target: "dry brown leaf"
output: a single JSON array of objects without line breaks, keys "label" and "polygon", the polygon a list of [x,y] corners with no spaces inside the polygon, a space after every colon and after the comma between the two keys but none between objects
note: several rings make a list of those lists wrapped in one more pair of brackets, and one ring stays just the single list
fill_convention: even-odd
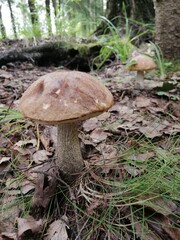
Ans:
[{"label": "dry brown leaf", "polygon": [[30,181],[26,180],[23,182],[22,181],[21,187],[21,191],[24,195],[28,193],[30,191],[34,189],[35,189],[35,185]]},{"label": "dry brown leaf", "polygon": [[116,112],[120,114],[121,116],[125,115],[129,114],[127,115],[133,114],[133,109],[127,106],[117,103],[108,111],[111,112],[115,112],[116,114]]},{"label": "dry brown leaf", "polygon": [[5,196],[1,196],[0,203],[1,203],[0,220],[0,233],[3,232],[4,232],[7,234],[9,234],[13,232],[14,231],[14,227],[15,219],[18,217],[19,211],[17,204],[16,196],[13,196],[9,195],[9,192],[11,191],[7,191],[4,195]]},{"label": "dry brown leaf", "polygon": [[94,213],[94,209],[95,209],[99,206],[101,205],[102,207],[103,203],[102,201],[94,200],[94,202],[92,201],[86,210],[88,214],[92,215]]},{"label": "dry brown leaf", "polygon": [[147,138],[151,138],[152,139],[156,137],[161,136],[163,133],[159,131],[156,127],[150,126],[144,126],[142,127],[141,128],[140,126],[139,131],[144,134]]},{"label": "dry brown leaf", "polygon": [[[49,203],[49,202],[55,191],[57,182],[56,178],[48,177],[43,174],[38,174],[37,182],[36,182],[34,195],[33,198],[33,206],[43,206],[45,209]],[[47,186],[44,185],[46,181],[45,182],[45,177],[48,181],[48,182]],[[42,170],[41,170],[42,172],[44,171]]]},{"label": "dry brown leaf", "polygon": [[1,69],[0,74],[0,78],[5,79],[13,79],[13,75],[5,71],[2,71]]},{"label": "dry brown leaf", "polygon": [[104,131],[104,130],[100,128],[96,128],[90,135],[91,138],[94,143],[99,143],[107,139],[108,136],[112,134],[105,132]]},{"label": "dry brown leaf", "polygon": [[139,175],[142,171],[135,167],[134,166],[124,165],[124,169],[132,176],[135,177]]},{"label": "dry brown leaf", "polygon": [[135,100],[135,106],[141,108],[147,107],[151,105],[151,100],[149,98],[142,96],[137,96]]},{"label": "dry brown leaf", "polygon": [[18,230],[18,237],[21,237],[26,231],[30,230],[33,232],[31,233],[36,233],[40,232],[43,226],[43,220],[41,219],[40,218],[37,222],[32,216],[28,216],[25,220],[25,218],[17,218]]},{"label": "dry brown leaf", "polygon": [[8,191],[2,198],[1,200],[2,202],[3,208],[1,214],[0,219],[3,218],[1,219],[5,218],[3,219],[9,219],[10,222],[14,222],[14,219],[18,216],[19,210],[18,212],[17,200],[15,194],[10,195],[10,192],[12,191]]},{"label": "dry brown leaf", "polygon": [[64,221],[60,220],[57,220],[50,224],[50,225],[47,231],[47,235],[48,234],[46,238],[44,239],[47,240],[68,240],[68,235],[66,229],[67,226]]},{"label": "dry brown leaf", "polygon": [[50,139],[47,138],[45,134],[41,133],[40,138],[41,142],[43,145],[46,151],[48,151],[50,146]]},{"label": "dry brown leaf", "polygon": [[103,113],[98,116],[97,117],[98,120],[101,121],[105,121],[110,117],[110,113],[109,112],[105,112]]},{"label": "dry brown leaf", "polygon": [[130,131],[135,130],[139,128],[138,126],[134,126],[134,122],[125,122],[121,124],[119,124],[116,128],[116,129],[120,129],[129,130]]},{"label": "dry brown leaf", "polygon": [[107,159],[116,159],[117,157],[117,153],[118,153],[116,148],[111,145],[105,144],[106,143],[101,143],[95,148],[102,154],[102,158],[106,160]]},{"label": "dry brown leaf", "polygon": [[132,160],[143,162],[155,156],[155,153],[153,152],[145,152],[147,153],[142,153],[130,156],[129,158]]},{"label": "dry brown leaf", "polygon": [[48,156],[49,156],[52,154],[50,153],[45,150],[39,150],[35,152],[32,157],[34,162],[37,163],[37,164],[42,162],[43,161],[48,160]]},{"label": "dry brown leaf", "polygon": [[93,130],[98,127],[98,120],[95,116],[94,118],[89,119],[84,122],[83,125],[83,129],[85,132],[89,132]]},{"label": "dry brown leaf", "polygon": [[29,140],[21,140],[16,143],[15,142],[15,146],[21,147],[27,145],[28,144],[32,144],[32,145],[34,148],[37,144],[37,140],[36,139],[33,139]]},{"label": "dry brown leaf", "polygon": [[144,83],[144,88],[146,89],[150,89],[150,90],[158,87],[162,87],[163,86],[163,82],[157,81],[153,81],[152,79],[150,80],[146,80],[145,78]]},{"label": "dry brown leaf", "polygon": [[166,217],[162,217],[161,219],[162,227],[166,233],[170,236],[172,240],[176,240],[180,239],[180,229],[174,228],[172,226],[169,219]]},{"label": "dry brown leaf", "polygon": [[[152,209],[156,212],[160,213],[164,216],[167,216],[171,214],[175,211],[176,211],[177,207],[177,205],[171,201],[169,200],[163,200],[165,199],[158,197],[160,198],[152,198],[152,196],[146,196],[146,199],[150,198],[150,200],[144,202],[143,200],[143,204],[144,205]],[[142,200],[145,198],[139,198],[139,200]]]},{"label": "dry brown leaf", "polygon": [[9,171],[11,167],[9,163],[10,163],[10,157],[2,157],[0,160],[0,179],[2,177],[3,179],[4,175],[6,175],[8,171]]},{"label": "dry brown leaf", "polygon": [[132,222],[133,219],[133,223],[132,223],[135,229],[135,230],[137,237],[138,237],[143,240],[162,240],[162,238],[161,238],[146,225],[144,226],[145,223],[143,223],[143,226],[141,222],[140,224],[138,218],[134,215],[133,214],[133,218],[132,220],[132,215],[129,208],[127,209],[126,210],[126,215],[130,222]]},{"label": "dry brown leaf", "polygon": [[0,235],[0,240],[2,239],[3,240],[18,240],[17,234],[15,233],[2,232],[1,237]]},{"label": "dry brown leaf", "polygon": [[9,162],[10,161],[10,157],[2,157],[0,160],[0,164]]},{"label": "dry brown leaf", "polygon": [[144,117],[137,113],[128,114],[128,113],[125,115],[121,117],[126,121],[134,122],[133,123],[133,124],[142,122],[144,118]]}]

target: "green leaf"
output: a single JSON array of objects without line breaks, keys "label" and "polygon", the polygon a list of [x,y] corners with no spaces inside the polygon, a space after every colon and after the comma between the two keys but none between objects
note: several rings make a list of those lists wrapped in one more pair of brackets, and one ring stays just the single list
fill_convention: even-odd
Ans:
[{"label": "green leaf", "polygon": [[130,67],[137,64],[137,61],[133,60],[131,60],[128,64],[127,62],[127,67]]}]

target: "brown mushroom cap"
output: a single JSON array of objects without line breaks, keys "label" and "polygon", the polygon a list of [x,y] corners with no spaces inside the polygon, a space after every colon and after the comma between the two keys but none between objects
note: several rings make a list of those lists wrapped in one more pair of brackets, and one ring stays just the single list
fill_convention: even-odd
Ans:
[{"label": "brown mushroom cap", "polygon": [[101,83],[94,77],[86,73],[75,71],[59,71],[57,72],[50,73],[41,77],[36,81],[26,90],[21,98],[19,107],[21,112],[23,113],[25,117],[47,124],[51,125],[64,123],[74,121],[78,121],[90,118],[98,115],[110,108],[113,104],[113,97],[109,90]]},{"label": "brown mushroom cap", "polygon": [[145,71],[152,70],[156,68],[156,65],[152,58],[148,56],[144,55],[139,55],[131,59],[131,61],[135,61],[137,63],[135,64],[134,64],[128,67],[129,70],[132,71]]}]

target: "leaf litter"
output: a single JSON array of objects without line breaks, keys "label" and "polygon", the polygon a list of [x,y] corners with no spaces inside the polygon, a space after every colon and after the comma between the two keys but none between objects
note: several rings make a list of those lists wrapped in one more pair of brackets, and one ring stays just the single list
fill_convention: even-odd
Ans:
[{"label": "leaf litter", "polygon": [[[160,139],[164,139],[168,136],[175,136],[180,133],[179,120],[179,104],[174,100],[169,96],[175,96],[174,99],[179,99],[178,89],[173,89],[173,93],[167,91],[164,97],[157,95],[156,88],[163,90],[163,82],[145,80],[145,86],[146,90],[140,91],[133,89],[133,85],[132,76],[121,66],[116,70],[110,68],[108,72],[105,70],[98,73],[101,78],[106,79],[106,85],[113,93],[115,100],[115,105],[107,112],[97,117],[88,120],[83,123],[79,136],[83,144],[82,151],[86,152],[86,165],[89,170],[85,173],[77,191],[77,202],[82,201],[82,196],[87,200],[85,208],[88,214],[95,216],[101,207],[107,208],[111,203],[110,199],[114,198],[116,213],[114,217],[121,212],[122,216],[122,220],[120,219],[122,227],[131,225],[132,217],[130,213],[131,207],[127,204],[121,202],[120,195],[129,191],[123,188],[123,183],[119,190],[119,182],[124,178],[135,178],[144,174],[148,165],[148,161],[153,161],[157,153],[150,151],[143,153],[132,154],[124,158],[128,159],[128,164],[118,160],[125,157],[118,152],[136,144],[136,138],[143,136],[147,139],[156,141]],[[46,209],[51,200],[56,188],[56,179],[49,175],[43,174],[53,167],[48,162],[54,155],[54,150],[56,146],[56,130],[52,127],[40,126],[39,130],[40,134],[37,138],[37,129],[32,122],[23,121],[18,124],[26,126],[16,130],[16,125],[7,125],[0,137],[2,148],[0,162],[1,176],[2,186],[7,188],[7,193],[2,195],[2,188],[0,192],[2,197],[0,203],[16,203],[16,196],[28,196],[33,190],[33,206],[40,206]],[[170,218],[172,214],[177,212],[177,202],[165,202],[161,197],[153,199],[149,196],[152,201],[147,201],[148,195],[146,199],[142,197],[136,199],[137,203],[131,206],[137,211],[137,216],[134,216],[134,227],[136,230],[136,236],[148,239],[163,239],[164,232],[173,239],[178,238],[179,233],[176,227],[172,226],[175,220]],[[55,67],[45,68],[31,66],[27,63],[23,63],[14,69],[0,70],[0,105],[16,109],[18,105],[18,100],[23,92],[37,77],[57,69]],[[1,238],[17,239],[17,235],[21,236],[30,229],[33,232],[41,232],[43,224],[42,218],[35,219],[30,215],[26,218],[19,217],[20,210],[15,205],[8,214],[14,218],[9,217],[7,221],[11,226],[8,232],[0,228]],[[70,227],[62,219],[49,222],[45,239],[60,239],[64,240],[68,239],[67,229]],[[142,224],[138,220],[141,214],[142,206],[145,210],[147,216],[153,216],[153,220],[148,222],[149,225],[143,226],[146,230],[142,233]],[[19,182],[13,181],[15,166],[23,172],[24,178]],[[132,234],[125,232],[126,239],[131,239]],[[17,218],[17,231],[14,230],[15,222]],[[82,236],[86,228],[81,228]],[[70,222],[74,223],[73,216],[69,216],[73,218]],[[179,81],[175,74],[173,76]],[[61,212],[66,214],[66,210]],[[0,214],[2,220],[4,216]],[[147,211],[153,212],[153,215]],[[15,157],[16,161],[12,162]],[[97,169],[93,169],[96,165]],[[157,226],[161,231],[157,230]],[[160,216],[156,215],[159,212]]]}]

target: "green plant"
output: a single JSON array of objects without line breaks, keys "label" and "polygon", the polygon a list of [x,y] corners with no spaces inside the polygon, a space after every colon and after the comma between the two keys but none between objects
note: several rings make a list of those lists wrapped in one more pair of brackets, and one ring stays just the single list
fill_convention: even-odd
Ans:
[{"label": "green plant", "polygon": [[130,35],[130,31],[128,23],[128,18],[126,21],[126,25],[125,34],[122,36],[120,36],[120,34],[121,30],[115,27],[111,21],[104,17],[101,17],[101,18],[107,25],[107,27],[110,31],[110,35],[103,35],[100,39],[99,41],[102,46],[99,56],[94,59],[94,62],[97,66],[99,68],[104,64],[106,60],[107,60],[111,57],[112,53],[116,58],[122,60],[120,61],[125,62],[129,56],[132,52],[134,48],[131,42]]},{"label": "green plant", "polygon": [[[170,227],[173,231],[177,229],[176,221],[178,221],[177,215],[168,207],[170,203],[178,204],[179,194],[179,185],[178,181],[179,177],[178,163],[179,159],[176,150],[179,144],[179,139],[175,139],[168,140],[171,147],[167,150],[160,148],[149,142],[146,146],[144,141],[138,142],[142,147],[135,149],[130,149],[121,155],[119,160],[105,160],[95,166],[93,161],[93,164],[89,166],[89,171],[83,175],[80,185],[80,195],[86,199],[86,211],[78,209],[79,215],[84,214],[84,221],[87,219],[88,224],[84,227],[86,234],[84,239],[93,237],[101,233],[104,236],[113,236],[119,239],[127,239],[126,232],[131,239],[147,239],[153,232],[149,226],[152,222],[156,225],[163,228],[164,223],[157,216],[159,214],[165,218],[171,213],[174,217],[174,222]],[[153,156],[146,160],[142,160],[140,156],[148,152]],[[128,169],[130,175],[121,175],[124,169]],[[133,160],[133,156],[137,156],[136,160]]]},{"label": "green plant", "polygon": [[12,109],[11,109],[7,107],[0,107],[0,124],[2,124],[12,121],[20,119],[24,118],[23,117],[23,116],[19,111]]},{"label": "green plant", "polygon": [[154,53],[154,58],[156,62],[159,72],[160,76],[160,79],[164,79],[166,76],[166,69],[167,67],[172,65],[172,63],[170,62],[166,62],[164,59],[162,51],[160,47],[156,44],[152,42],[150,42],[150,47],[151,49]]}]

